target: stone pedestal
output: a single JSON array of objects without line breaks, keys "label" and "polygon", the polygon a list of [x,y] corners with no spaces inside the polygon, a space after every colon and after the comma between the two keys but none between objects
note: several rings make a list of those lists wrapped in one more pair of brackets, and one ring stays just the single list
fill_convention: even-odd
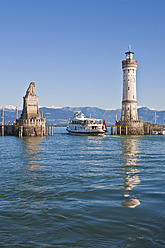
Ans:
[{"label": "stone pedestal", "polygon": [[124,121],[126,122],[118,121],[116,122],[117,130],[117,134],[128,135],[144,135],[144,122],[142,120],[138,120],[136,121]]},{"label": "stone pedestal", "polygon": [[23,110],[20,118],[16,120],[17,125],[22,128],[19,133],[21,138],[21,136],[42,136],[46,135],[45,130],[46,124],[46,120],[45,118],[41,118],[39,111],[38,102],[38,98],[36,94],[35,93],[35,82],[31,82],[26,92],[26,94],[23,98]]}]

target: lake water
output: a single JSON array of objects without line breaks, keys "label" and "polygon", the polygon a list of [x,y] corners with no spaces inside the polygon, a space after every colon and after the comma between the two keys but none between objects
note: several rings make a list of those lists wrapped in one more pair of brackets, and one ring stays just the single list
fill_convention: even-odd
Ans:
[{"label": "lake water", "polygon": [[89,136],[72,136],[67,134],[64,128],[54,128],[54,137],[48,137],[21,138],[13,137],[0,137],[0,243],[0,247],[17,247],[46,247],[79,247],[91,248],[114,247],[143,247],[165,247],[165,136],[115,136],[107,135],[103,137]]}]

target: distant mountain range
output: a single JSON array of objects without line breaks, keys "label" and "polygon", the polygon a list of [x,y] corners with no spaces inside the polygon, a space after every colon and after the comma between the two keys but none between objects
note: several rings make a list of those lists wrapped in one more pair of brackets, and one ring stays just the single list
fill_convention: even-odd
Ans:
[{"label": "distant mountain range", "polygon": [[[120,109],[112,110],[105,110],[100,108],[94,107],[64,107],[60,108],[48,107],[41,107],[40,110],[40,114],[43,110],[43,116],[46,117],[47,124],[61,125],[66,126],[68,122],[68,118],[73,116],[76,111],[80,111],[86,115],[84,116],[105,119],[108,126],[111,125],[115,125],[116,113],[118,121],[120,119],[121,111]],[[165,110],[161,111],[152,110],[146,107],[140,107],[142,108],[138,108],[138,111],[139,119],[153,123],[155,123],[155,113],[156,115],[156,122],[159,124],[165,124]],[[6,123],[11,122],[9,123],[13,123],[16,119],[15,110],[12,106],[4,108],[4,118]],[[18,116],[19,118],[23,110],[18,110]]]}]

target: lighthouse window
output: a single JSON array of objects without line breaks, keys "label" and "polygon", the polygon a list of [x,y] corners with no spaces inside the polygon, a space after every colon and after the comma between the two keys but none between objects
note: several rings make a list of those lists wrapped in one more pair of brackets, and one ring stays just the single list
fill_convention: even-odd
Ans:
[{"label": "lighthouse window", "polygon": [[134,100],[134,96],[133,94],[133,98]]},{"label": "lighthouse window", "polygon": [[128,87],[128,90],[130,90],[130,87]]},{"label": "lighthouse window", "polygon": [[128,72],[129,74],[129,70],[128,68]]}]

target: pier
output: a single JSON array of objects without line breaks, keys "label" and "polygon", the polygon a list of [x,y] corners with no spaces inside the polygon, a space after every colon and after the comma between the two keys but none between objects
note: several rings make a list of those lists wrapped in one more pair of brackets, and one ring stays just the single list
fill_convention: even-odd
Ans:
[{"label": "pier", "polygon": [[[143,134],[141,135],[163,135],[165,131],[165,125],[153,124],[149,122],[144,122],[143,126],[140,127],[144,129],[142,130]],[[110,134],[113,135],[139,135],[141,134],[137,133],[137,130],[134,131],[133,127],[130,134],[130,128],[128,132],[128,127],[127,125],[123,126],[122,127],[119,121],[117,122],[115,122],[119,124],[118,125],[112,126],[110,128]]]}]

